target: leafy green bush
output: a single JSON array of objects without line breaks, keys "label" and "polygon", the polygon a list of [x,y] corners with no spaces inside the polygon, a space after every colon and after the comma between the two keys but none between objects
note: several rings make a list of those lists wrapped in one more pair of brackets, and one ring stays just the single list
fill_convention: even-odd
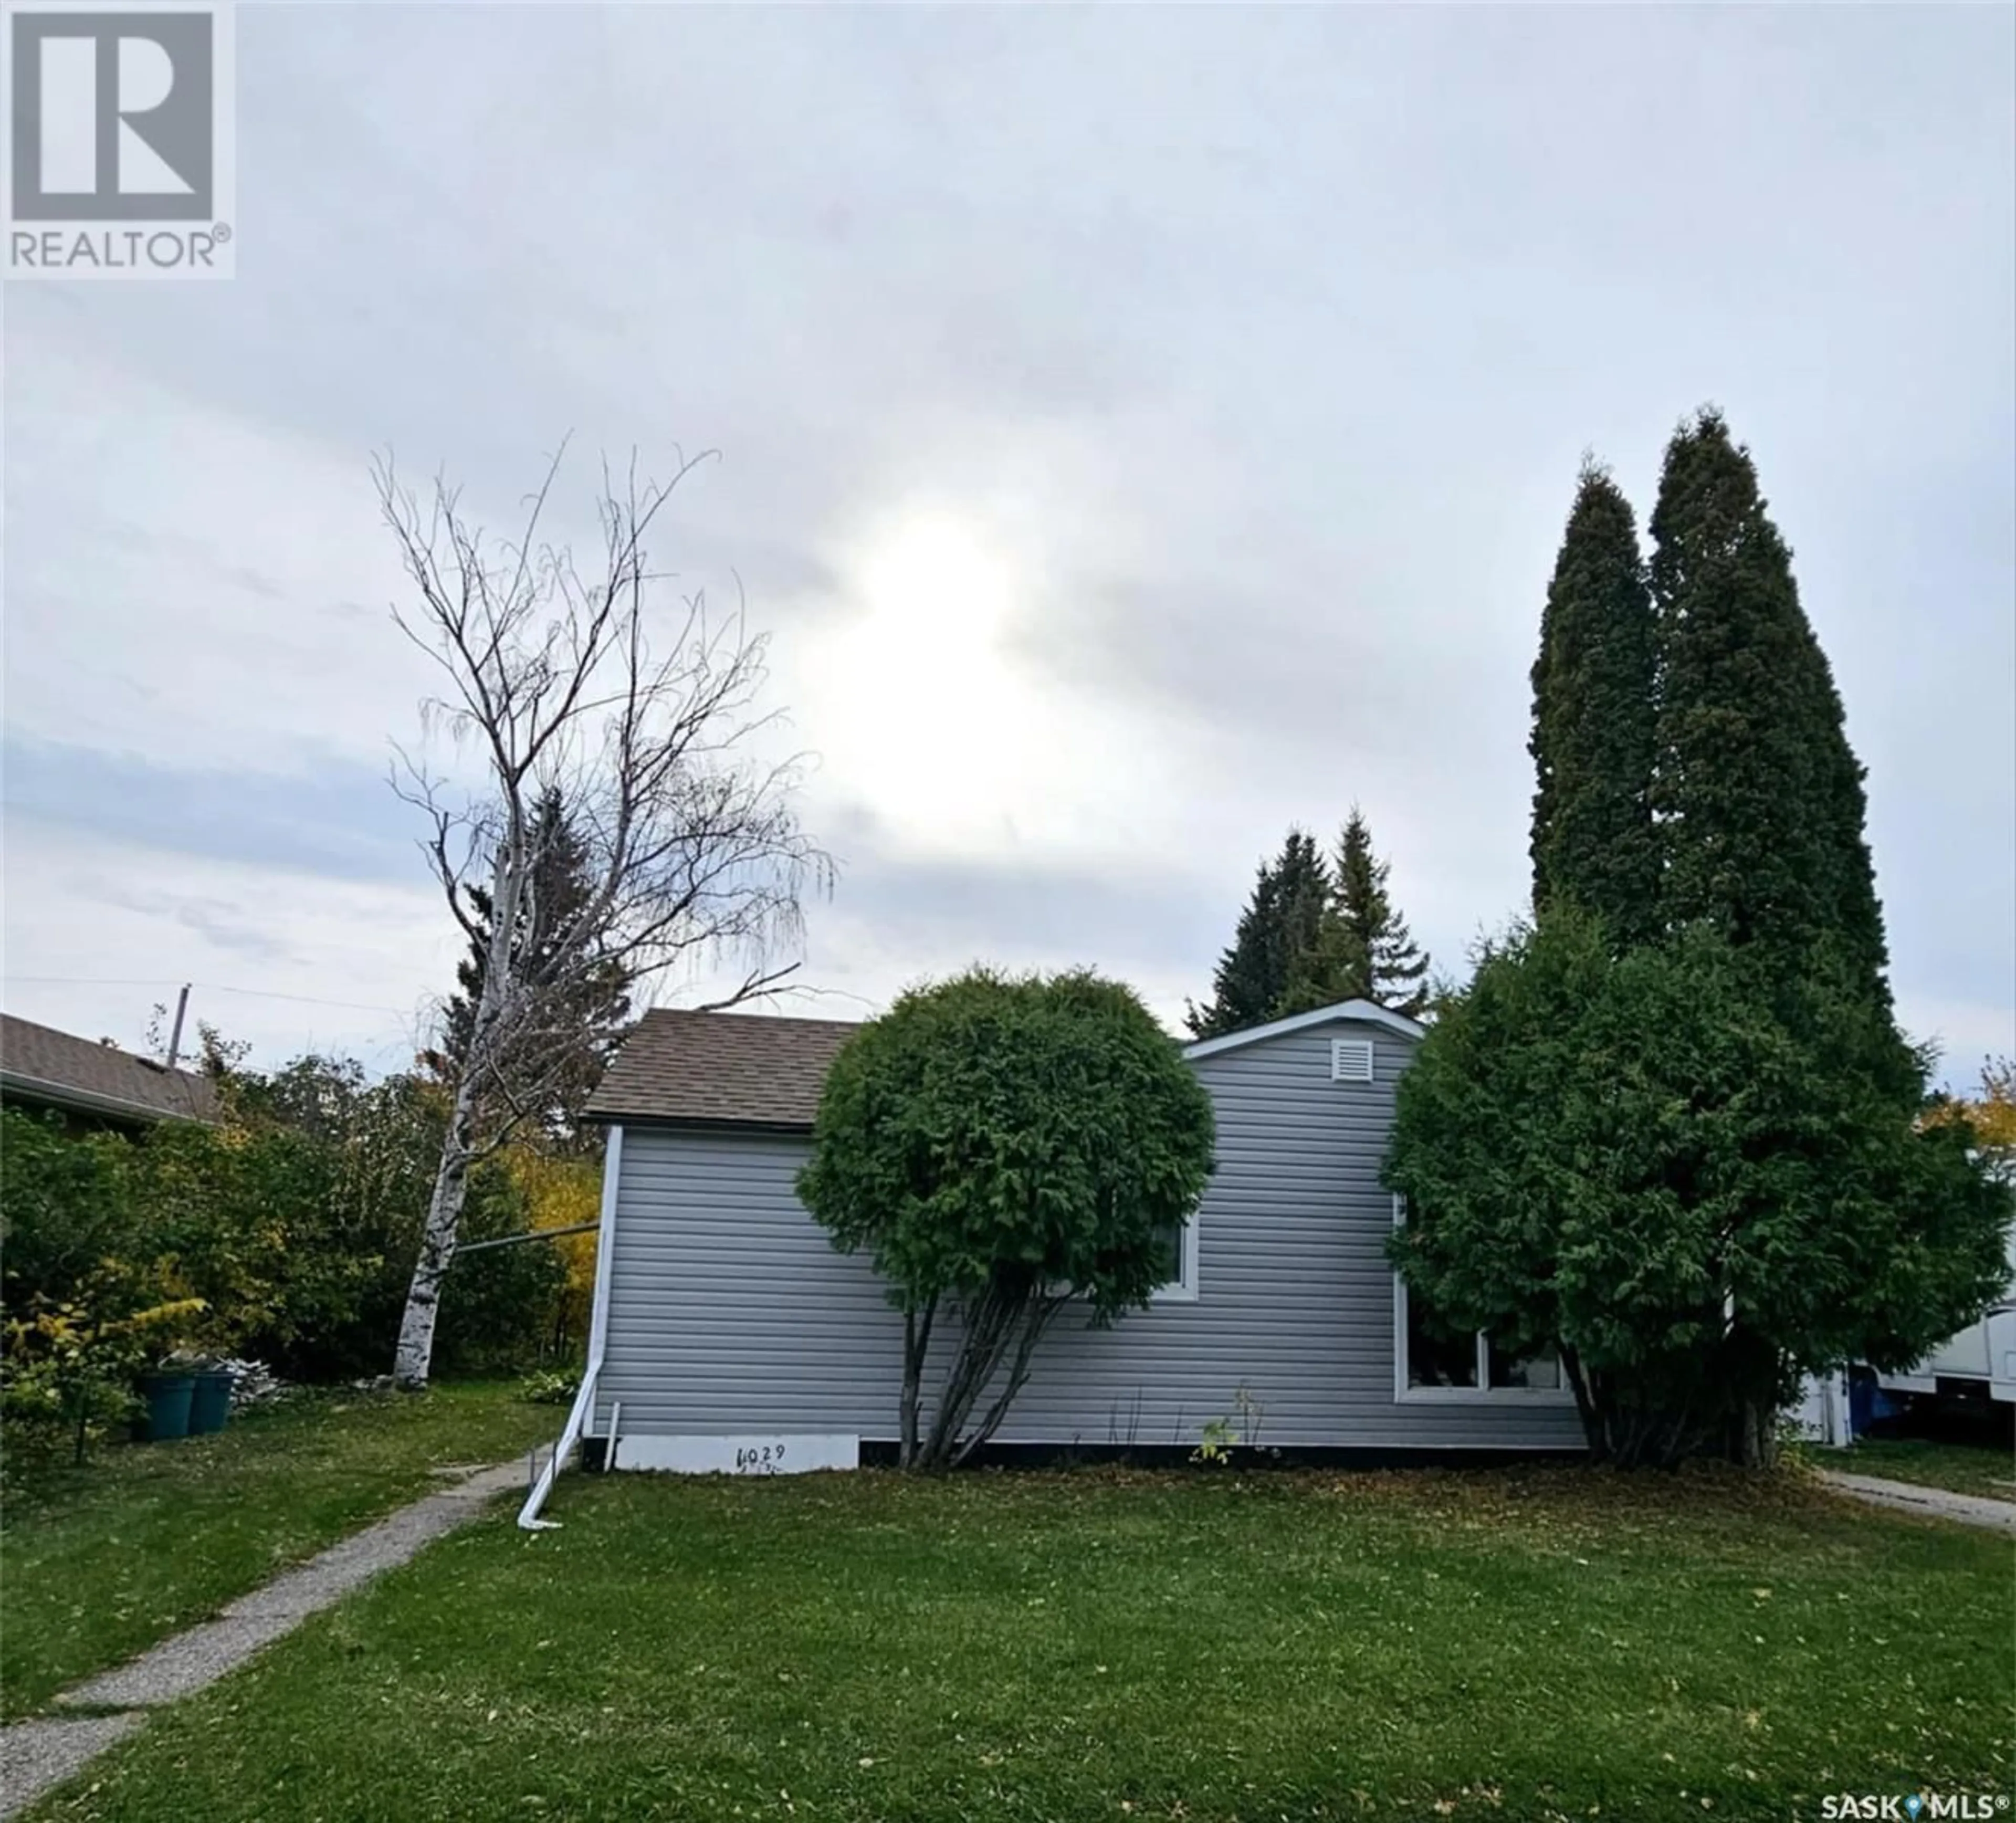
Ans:
[{"label": "leafy green bush", "polygon": [[166,1265],[133,1215],[131,1144],[111,1134],[69,1133],[59,1120],[0,1110],[0,1160],[4,1160],[4,1197],[0,1197],[0,1418],[10,1466],[67,1453],[81,1460],[88,1443],[126,1415],[142,1328],[166,1320],[184,1331],[202,1315],[200,1301],[177,1299],[168,1286]]},{"label": "leafy green bush", "polygon": [[520,1396],[531,1403],[563,1405],[571,1403],[578,1395],[581,1383],[581,1374],[569,1371],[551,1370],[538,1372],[528,1376],[520,1385]]},{"label": "leafy green bush", "polygon": [[[554,1346],[554,1310],[566,1291],[567,1267],[553,1242],[535,1240],[459,1255],[447,1275],[433,1358],[436,1371],[450,1374],[509,1374],[545,1357]],[[532,1227],[527,1199],[502,1159],[492,1158],[472,1172],[459,1238],[465,1243],[527,1233]],[[385,1351],[388,1358],[419,1238],[418,1224],[402,1253]]]},{"label": "leafy green bush", "polygon": [[[307,1057],[270,1075],[229,1070],[220,1083],[228,1117],[221,1126],[167,1122],[142,1137],[74,1130],[53,1117],[0,1110],[5,1194],[0,1194],[0,1374],[10,1446],[34,1455],[54,1436],[110,1423],[131,1367],[119,1340],[141,1312],[171,1311],[154,1347],[260,1356],[290,1380],[323,1381],[379,1373],[388,1366],[441,1143],[446,1104],[437,1086],[409,1075],[369,1083],[354,1062]],[[445,1295],[437,1359],[448,1371],[516,1371],[567,1346],[562,1323],[567,1268],[549,1241],[469,1254],[453,1267]],[[493,1159],[473,1173],[463,1233],[470,1241],[522,1232],[532,1227],[530,1196],[506,1162]]]},{"label": "leafy green bush", "polygon": [[1470,988],[1445,1004],[1402,1083],[1386,1179],[1411,1205],[1391,1252],[1411,1287],[1456,1331],[1488,1332],[1515,1358],[1557,1349],[1598,1457],[1628,1462],[1721,1453],[1750,1462],[1769,1457],[1772,1421],[1803,1374],[1859,1360],[1897,1369],[1977,1317],[2003,1282],[2011,1199],[1968,1155],[1965,1126],[1924,1126],[1895,1085],[1897,1040],[1865,996],[1831,989],[1821,969],[1793,981],[1702,927],[1618,958],[1597,926],[1561,908],[1485,957]]},{"label": "leafy green bush", "polygon": [[[1213,1165],[1214,1124],[1209,1096],[1132,989],[1084,971],[1013,980],[979,969],[931,989],[911,991],[851,1038],[831,1067],[816,1119],[812,1157],[797,1179],[799,1194],[842,1252],[869,1251],[906,1323],[899,1423],[904,1465],[952,1466],[968,1458],[1002,1422],[1047,1326],[1071,1300],[1098,1326],[1142,1306],[1168,1275],[1170,1238],[1193,1214]],[[919,1436],[922,1367],[940,1307],[958,1311],[960,1336],[925,1436]],[[967,1424],[999,1373],[999,1393]]]},{"label": "leafy green bush", "polygon": [[131,1184],[135,1146],[122,1136],[101,1133],[70,1133],[56,1116],[41,1117],[8,1107],[0,1116],[0,1284],[9,1313],[19,1315],[38,1299],[47,1306],[81,1302],[110,1259],[131,1262],[151,1253],[135,1214]]},{"label": "leafy green bush", "polygon": [[[88,1443],[135,1411],[134,1378],[157,1349],[160,1335],[179,1332],[202,1310],[200,1299],[171,1300],[116,1316],[90,1316],[72,1303],[41,1307],[29,1317],[9,1318],[5,1326],[5,1352],[0,1358],[0,1412],[11,1466],[22,1457],[43,1461],[66,1449],[76,1463],[83,1461]],[[101,1311],[121,1302],[101,1284]]]},{"label": "leafy green bush", "polygon": [[[408,1073],[369,1082],[354,1061],[306,1057],[268,1076],[234,1073],[224,1085],[233,1122],[220,1138],[238,1154],[236,1168],[211,1160],[205,1179],[221,1209],[215,1218],[219,1236],[251,1234],[283,1212],[287,1231],[283,1256],[270,1261],[276,1303],[264,1324],[232,1341],[272,1362],[286,1378],[313,1382],[379,1374],[388,1366],[439,1154],[448,1107],[440,1085]],[[546,1242],[475,1252],[456,1261],[445,1291],[436,1358],[445,1373],[513,1371],[541,1357],[552,1344],[553,1308],[565,1271]],[[524,1232],[531,1226],[527,1201],[502,1161],[487,1161],[472,1173],[462,1236],[470,1241]],[[215,1270],[229,1267],[229,1253],[214,1248],[208,1255]]]}]

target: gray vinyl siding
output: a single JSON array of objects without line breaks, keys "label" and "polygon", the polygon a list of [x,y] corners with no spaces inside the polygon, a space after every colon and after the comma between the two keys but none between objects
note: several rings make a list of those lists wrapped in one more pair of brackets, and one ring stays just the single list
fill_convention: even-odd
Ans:
[{"label": "gray vinyl siding", "polygon": [[[1392,1221],[1392,1201],[1377,1178],[1410,1040],[1378,1027],[1339,1022],[1283,1035],[1194,1062],[1217,1110],[1218,1166],[1199,1212],[1199,1296],[1194,1302],[1161,1302],[1100,1331],[1064,1313],[1044,1342],[1031,1376],[999,1435],[1003,1442],[1193,1443],[1212,1418],[1238,1420],[1237,1391],[1244,1385],[1261,1411],[1259,1441],[1281,1445],[1423,1447],[1579,1446],[1572,1408],[1487,1400],[1430,1403],[1394,1399],[1394,1281],[1381,1249]],[[791,1188],[808,1143],[797,1136],[625,1126],[596,1430],[619,1400],[625,1434],[855,1432],[872,1440],[894,1436],[901,1361],[901,1324],[866,1259],[835,1254]],[[1339,1036],[1373,1039],[1377,1079],[1370,1085],[1330,1081],[1330,1040]]]}]

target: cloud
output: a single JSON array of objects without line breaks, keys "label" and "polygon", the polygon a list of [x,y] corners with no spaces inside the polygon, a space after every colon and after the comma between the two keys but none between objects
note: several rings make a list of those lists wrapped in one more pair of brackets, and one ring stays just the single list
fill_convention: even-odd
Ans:
[{"label": "cloud", "polygon": [[[570,432],[554,533],[590,543],[595,456],[722,450],[680,492],[653,554],[677,578],[773,634],[769,754],[810,750],[806,820],[847,864],[838,894],[809,910],[808,978],[876,1004],[920,970],[1088,957],[1136,979],[1166,1012],[1203,991],[1260,858],[1294,821],[1328,838],[1354,799],[1366,808],[1418,936],[1449,962],[1525,897],[1526,668],[1579,456],[1593,446],[1644,510],[1672,421],[1712,397],[1753,445],[1870,773],[1870,825],[1906,1017],[1984,1044],[2016,1006],[2016,230],[2011,16],[1993,10],[1090,11],[254,8],[239,15],[240,276],[227,285],[17,286],[5,324],[10,969],[31,974],[221,971],[238,985],[300,993],[354,975],[395,1008],[441,987],[450,960],[380,772],[435,680],[386,615],[405,586],[368,485],[367,456],[388,449],[412,479],[445,469],[483,523],[502,530]],[[105,879],[160,878],[139,908],[94,897]],[[277,1000],[260,1030],[290,1043]]]},{"label": "cloud", "polygon": [[288,772],[256,772],[164,764],[130,754],[9,733],[4,747],[6,810],[10,825],[23,818],[174,855],[261,864],[338,879],[411,882],[422,872],[412,812],[391,791],[384,769],[306,750]]},{"label": "cloud", "polygon": [[[243,917],[229,902],[170,896],[161,905],[179,924],[203,937],[212,948],[253,961],[299,964],[303,959],[292,953],[284,942],[268,935],[262,928]],[[124,905],[128,910],[153,909],[113,897],[108,902]]]},{"label": "cloud", "polygon": [[8,1010],[60,1028],[142,1047],[150,1006],[172,1001],[181,982],[195,982],[191,1015],[211,1021],[270,1064],[311,1048],[355,1053],[377,1069],[403,1066],[427,1027],[432,996],[452,981],[457,935],[436,898],[421,887],[337,880],[265,865],[171,852],[23,820],[8,829],[9,888],[5,906]]}]

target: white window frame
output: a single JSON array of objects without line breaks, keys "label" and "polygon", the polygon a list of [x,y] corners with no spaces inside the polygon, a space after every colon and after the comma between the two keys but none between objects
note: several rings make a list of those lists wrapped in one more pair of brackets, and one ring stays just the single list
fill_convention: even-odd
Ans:
[{"label": "white window frame", "polygon": [[1150,1303],[1189,1303],[1198,1301],[1201,1212],[1193,1212],[1183,1227],[1179,1275],[1176,1280],[1156,1288],[1150,1294]]},{"label": "white window frame", "polygon": [[[1192,1303],[1198,1301],[1200,1247],[1199,1243],[1200,1216],[1194,1212],[1183,1227],[1179,1278],[1154,1288],[1149,1294],[1150,1303]],[[1052,1282],[1050,1288],[1053,1294],[1064,1288]]]},{"label": "white window frame", "polygon": [[[1341,1083],[1370,1084],[1376,1081],[1377,1057],[1374,1042],[1369,1039],[1334,1039],[1330,1043],[1331,1081]],[[1354,1054],[1354,1061],[1362,1057],[1363,1073],[1355,1069],[1347,1073],[1344,1065],[1346,1053]]]},{"label": "white window frame", "polygon": [[[1477,1381],[1474,1386],[1416,1386],[1409,1385],[1408,1290],[1403,1277],[1396,1270],[1393,1274],[1393,1341],[1395,1403],[1467,1404],[1481,1403],[1558,1407],[1575,1405],[1574,1394],[1563,1370],[1558,1387],[1493,1387],[1489,1383],[1489,1346],[1487,1335],[1481,1331],[1475,1337]],[[1392,1197],[1393,1225],[1396,1229],[1406,1225],[1406,1198],[1396,1194]]]}]

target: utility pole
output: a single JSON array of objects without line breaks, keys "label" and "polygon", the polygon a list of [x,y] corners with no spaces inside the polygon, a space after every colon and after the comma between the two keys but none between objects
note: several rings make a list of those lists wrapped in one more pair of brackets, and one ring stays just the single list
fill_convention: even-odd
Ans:
[{"label": "utility pole", "polygon": [[166,1067],[171,1070],[175,1067],[179,1054],[185,1017],[191,985],[185,983],[180,989],[167,1050]]}]

